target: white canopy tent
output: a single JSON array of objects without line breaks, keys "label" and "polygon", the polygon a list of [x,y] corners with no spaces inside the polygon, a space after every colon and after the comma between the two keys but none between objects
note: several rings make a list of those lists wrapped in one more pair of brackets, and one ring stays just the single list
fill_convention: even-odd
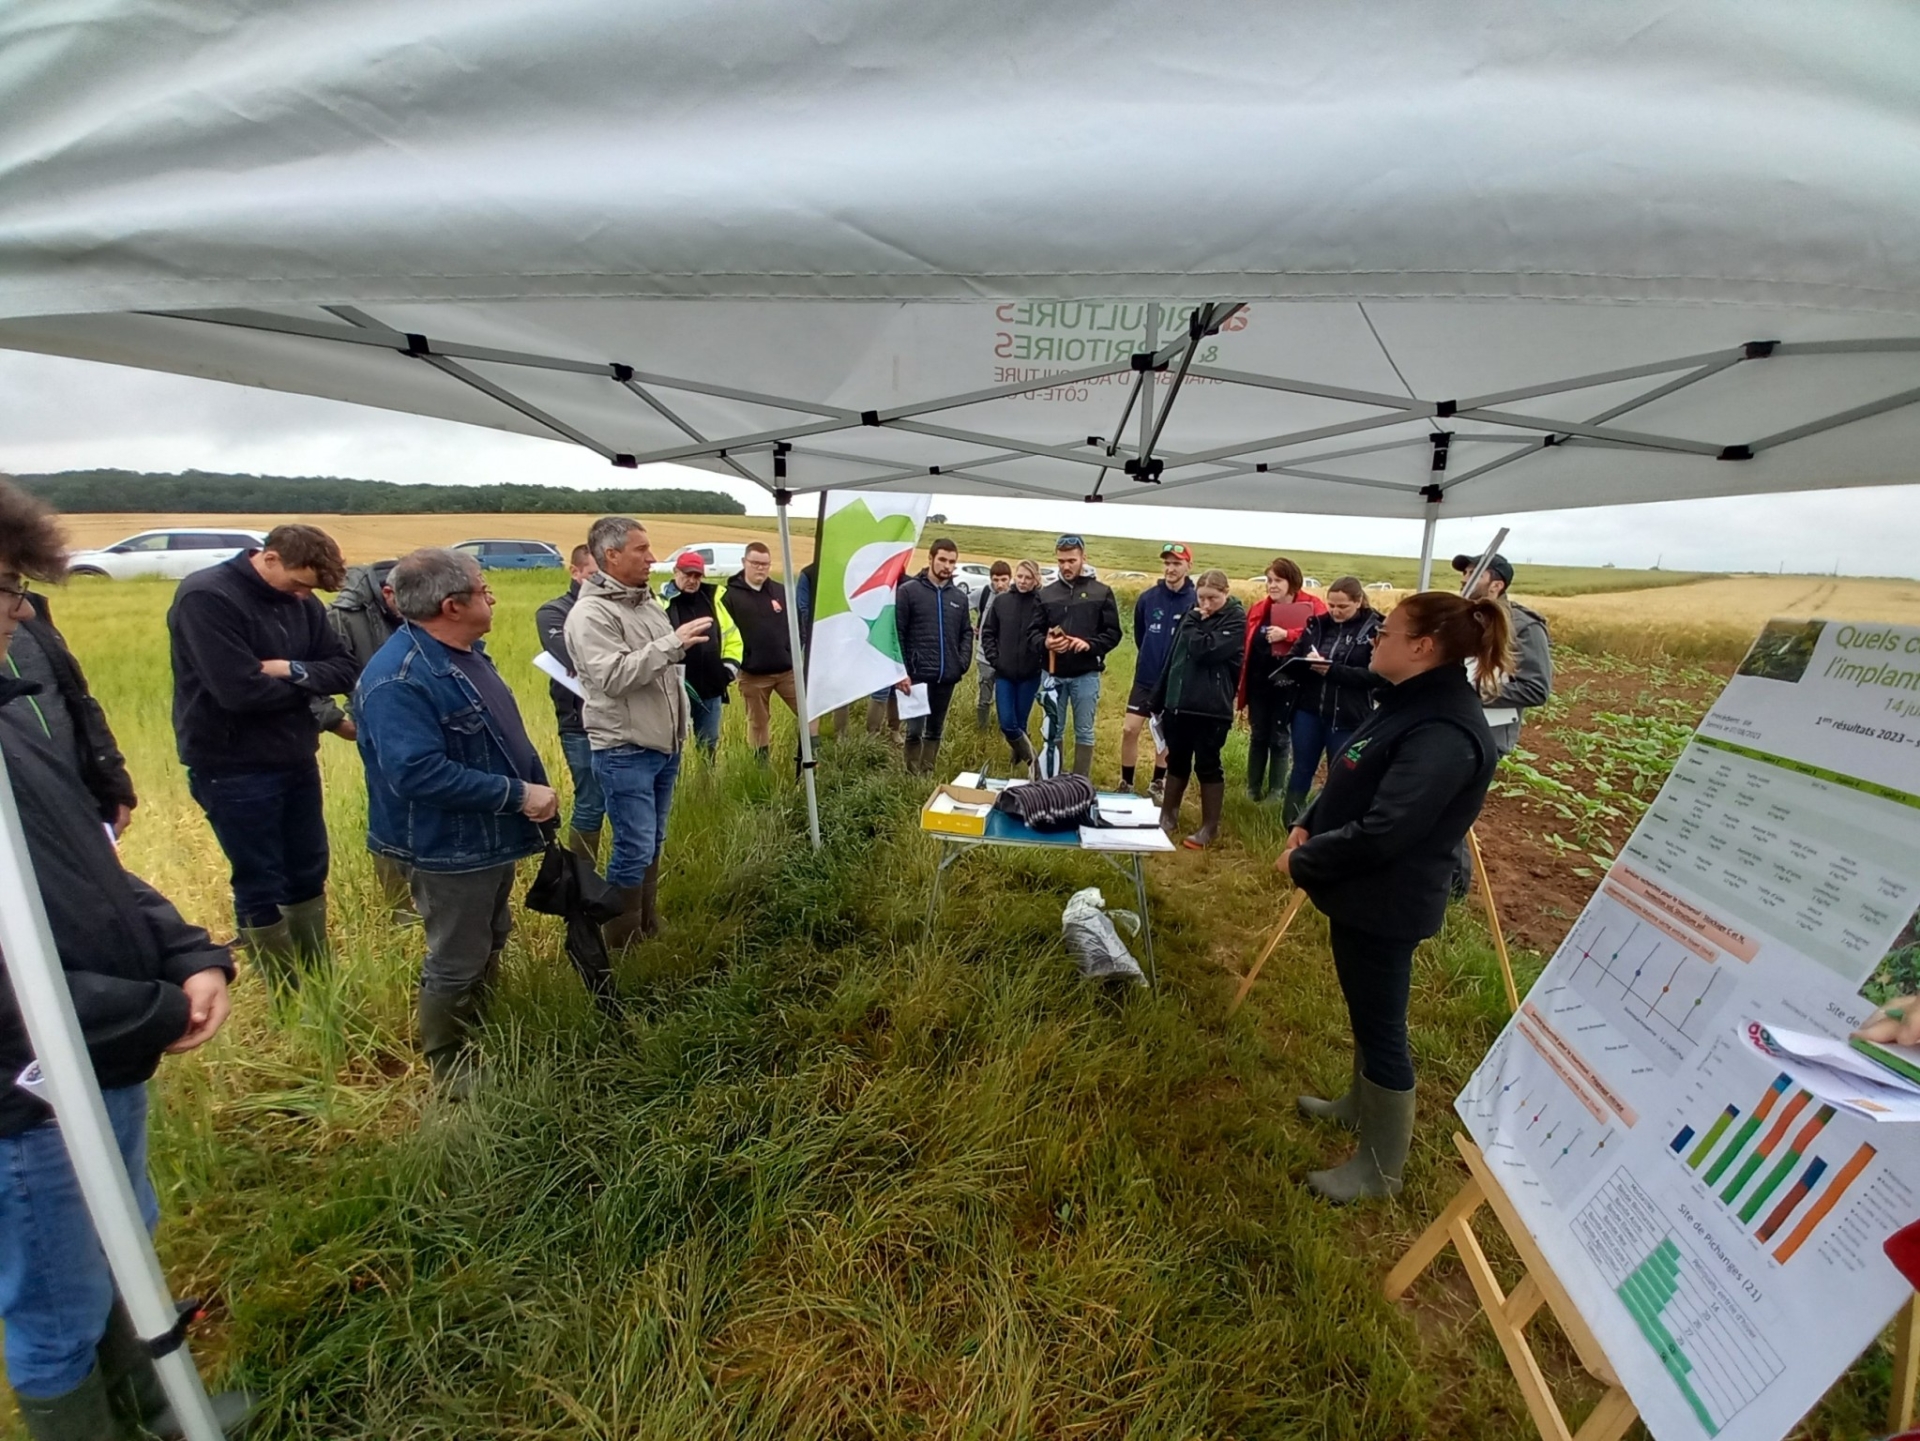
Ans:
[{"label": "white canopy tent", "polygon": [[729,471],[774,491],[783,526],[791,494],[836,487],[1426,519],[1453,516],[1912,481],[1920,448],[1920,11],[1892,0],[1417,4],[1246,6],[1203,0],[654,3],[625,0],[206,0],[35,0],[0,10],[0,346],[169,371],[558,437],[626,466],[672,460]]}]

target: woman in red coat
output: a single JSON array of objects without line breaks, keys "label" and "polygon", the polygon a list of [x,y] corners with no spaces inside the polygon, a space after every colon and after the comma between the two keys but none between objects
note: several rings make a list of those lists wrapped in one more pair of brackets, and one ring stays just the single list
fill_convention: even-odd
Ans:
[{"label": "woman in red coat", "polygon": [[1328,610],[1323,600],[1302,592],[1302,569],[1289,558],[1277,557],[1267,568],[1265,579],[1267,593],[1249,612],[1237,708],[1246,711],[1250,732],[1247,777],[1248,796],[1257,803],[1274,794],[1284,794],[1290,763],[1290,729],[1293,711],[1293,683],[1277,671],[1278,663],[1290,654],[1310,620]]}]

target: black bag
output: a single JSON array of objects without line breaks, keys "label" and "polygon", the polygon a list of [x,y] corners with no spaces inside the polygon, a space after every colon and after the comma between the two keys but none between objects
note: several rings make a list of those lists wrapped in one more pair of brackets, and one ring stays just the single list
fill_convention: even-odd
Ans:
[{"label": "black bag", "polygon": [[1056,831],[1080,828],[1093,814],[1096,798],[1095,788],[1088,779],[1072,771],[1001,790],[994,806],[1037,831]]},{"label": "black bag", "polygon": [[600,926],[621,914],[621,907],[604,880],[597,873],[589,859],[559,844],[555,833],[550,829],[539,869],[523,898],[528,910],[564,918],[567,930],[566,948],[569,959],[595,1003],[605,1013],[618,1015],[618,1004],[610,960]]}]

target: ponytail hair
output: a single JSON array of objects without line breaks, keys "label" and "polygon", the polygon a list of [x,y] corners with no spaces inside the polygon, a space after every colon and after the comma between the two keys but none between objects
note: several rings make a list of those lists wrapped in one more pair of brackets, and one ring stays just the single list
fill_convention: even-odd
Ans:
[{"label": "ponytail hair", "polygon": [[1439,658],[1447,664],[1473,660],[1477,687],[1484,700],[1496,697],[1515,667],[1516,655],[1510,620],[1504,606],[1491,597],[1472,600],[1446,592],[1426,591],[1403,598],[1394,609],[1407,615],[1408,638],[1433,637]]},{"label": "ponytail hair", "polygon": [[1224,570],[1216,568],[1207,571],[1197,579],[1196,589],[1203,588],[1222,593],[1231,594],[1231,582]]}]

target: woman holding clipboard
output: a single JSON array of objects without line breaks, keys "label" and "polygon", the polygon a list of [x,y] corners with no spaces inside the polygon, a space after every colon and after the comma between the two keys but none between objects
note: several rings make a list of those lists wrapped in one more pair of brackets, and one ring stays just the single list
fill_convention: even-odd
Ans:
[{"label": "woman holding clipboard", "polygon": [[1288,775],[1294,680],[1279,673],[1280,663],[1291,653],[1310,621],[1327,610],[1325,602],[1302,592],[1303,573],[1290,558],[1277,557],[1265,572],[1266,594],[1249,611],[1237,708],[1246,712],[1250,731],[1247,778],[1248,797],[1257,803],[1284,790]]},{"label": "woman holding clipboard", "polygon": [[1288,824],[1303,811],[1323,754],[1330,762],[1344,750],[1353,733],[1372,711],[1379,680],[1369,668],[1381,616],[1369,606],[1364,588],[1356,577],[1348,576],[1335,581],[1327,590],[1328,613],[1314,618],[1291,656],[1281,666],[1298,681],[1291,727],[1292,771],[1287,787],[1284,815]]}]

